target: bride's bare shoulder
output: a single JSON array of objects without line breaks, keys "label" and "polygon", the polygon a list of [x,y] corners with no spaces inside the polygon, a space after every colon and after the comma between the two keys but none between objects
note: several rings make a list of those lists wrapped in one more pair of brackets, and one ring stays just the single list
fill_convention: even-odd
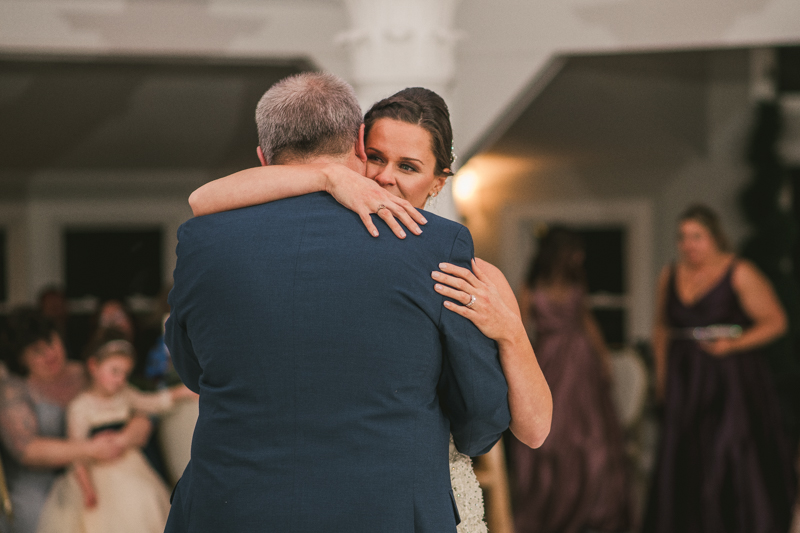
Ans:
[{"label": "bride's bare shoulder", "polygon": [[479,258],[476,258],[476,265],[496,288],[507,306],[514,310],[519,314],[519,307],[516,296],[508,281],[500,269],[493,265]]},{"label": "bride's bare shoulder", "polygon": [[478,267],[483,272],[498,286],[505,285],[510,287],[504,275],[501,270],[492,264],[486,261],[476,257],[475,259]]}]

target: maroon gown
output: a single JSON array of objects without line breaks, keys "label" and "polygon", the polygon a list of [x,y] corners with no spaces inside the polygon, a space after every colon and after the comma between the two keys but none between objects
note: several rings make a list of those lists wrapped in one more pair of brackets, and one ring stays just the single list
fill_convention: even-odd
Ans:
[{"label": "maroon gown", "polygon": [[[792,463],[783,434],[777,400],[765,358],[758,350],[739,352],[720,358],[708,355],[695,340],[676,338],[669,343],[663,431],[643,531],[649,533],[782,533],[788,532],[793,494]],[[677,295],[673,271],[669,284],[665,315],[670,326],[676,333],[689,328],[721,324],[738,325],[745,329],[752,323],[744,311],[732,286],[733,263],[719,283],[692,305],[685,305]]]},{"label": "maroon gown", "polygon": [[609,385],[599,356],[593,351],[583,321],[585,293],[576,287],[565,302],[552,301],[542,290],[532,291],[532,314],[537,327],[536,356],[553,395],[553,414],[551,432],[541,448],[533,450],[513,438],[509,444],[513,464],[514,518],[517,533],[575,533],[590,529],[604,531],[624,531],[630,526],[631,507],[630,488],[622,434],[611,399]]}]

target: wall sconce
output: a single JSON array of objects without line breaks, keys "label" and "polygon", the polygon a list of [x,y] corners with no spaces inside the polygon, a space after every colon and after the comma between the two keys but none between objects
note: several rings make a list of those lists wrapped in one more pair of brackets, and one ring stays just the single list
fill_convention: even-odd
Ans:
[{"label": "wall sconce", "polygon": [[469,201],[474,195],[478,187],[479,177],[474,171],[468,170],[462,170],[454,177],[453,191],[455,199],[460,202]]}]

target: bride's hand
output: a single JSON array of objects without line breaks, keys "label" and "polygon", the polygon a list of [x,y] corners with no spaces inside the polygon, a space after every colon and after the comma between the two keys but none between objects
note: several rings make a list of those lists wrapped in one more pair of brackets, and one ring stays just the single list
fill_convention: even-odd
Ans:
[{"label": "bride's hand", "polygon": [[400,220],[411,232],[418,235],[423,232],[418,226],[427,222],[423,215],[407,201],[388,192],[381,187],[374,181],[363,176],[341,164],[329,164],[323,171],[326,177],[326,191],[345,207],[358,214],[370,234],[377,238],[379,233],[369,214],[374,213],[383,219],[396,236],[402,239],[406,237],[405,232],[396,219]]},{"label": "bride's hand", "polygon": [[[437,282],[434,288],[440,294],[457,302],[445,301],[444,305],[450,310],[472,321],[486,337],[498,341],[513,336],[520,321],[520,317],[505,304],[497,288],[487,275],[482,271],[477,262],[473,258],[472,265],[474,273],[467,269],[447,263],[442,263],[438,266],[443,272],[433,271],[432,276]],[[474,296],[474,302],[470,305]]]}]

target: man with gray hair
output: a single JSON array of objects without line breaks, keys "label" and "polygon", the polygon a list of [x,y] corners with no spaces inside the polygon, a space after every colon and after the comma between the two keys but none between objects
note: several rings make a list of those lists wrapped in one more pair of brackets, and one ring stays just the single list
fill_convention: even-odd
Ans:
[{"label": "man with gray hair", "polygon": [[[181,226],[166,338],[176,369],[187,386],[200,394],[200,413],[193,438],[191,460],[175,490],[166,532],[180,532],[455,532],[459,520],[448,473],[449,432],[462,434],[461,447],[468,453],[485,453],[508,424],[507,388],[497,358],[496,346],[463,317],[442,311],[443,298],[431,289],[430,274],[442,260],[468,268],[473,252],[471,238],[464,227],[429,213],[424,236],[402,240],[387,234],[374,238],[365,233],[357,215],[341,206],[328,193],[314,193],[242,209],[195,218]],[[283,80],[269,90],[258,104],[259,156],[263,164],[339,162],[363,174],[366,161],[359,105],[349,85],[332,75],[311,73]]]},{"label": "man with gray hair", "polygon": [[319,73],[315,74],[303,74],[287,78],[278,83],[263,95],[256,108],[256,122],[258,129],[260,158],[263,164],[284,164],[308,162],[312,159],[327,156],[356,156],[361,162],[353,161],[354,169],[363,174],[366,157],[363,153],[363,143],[358,143],[362,124],[361,111],[352,88],[345,82],[332,74]]}]

